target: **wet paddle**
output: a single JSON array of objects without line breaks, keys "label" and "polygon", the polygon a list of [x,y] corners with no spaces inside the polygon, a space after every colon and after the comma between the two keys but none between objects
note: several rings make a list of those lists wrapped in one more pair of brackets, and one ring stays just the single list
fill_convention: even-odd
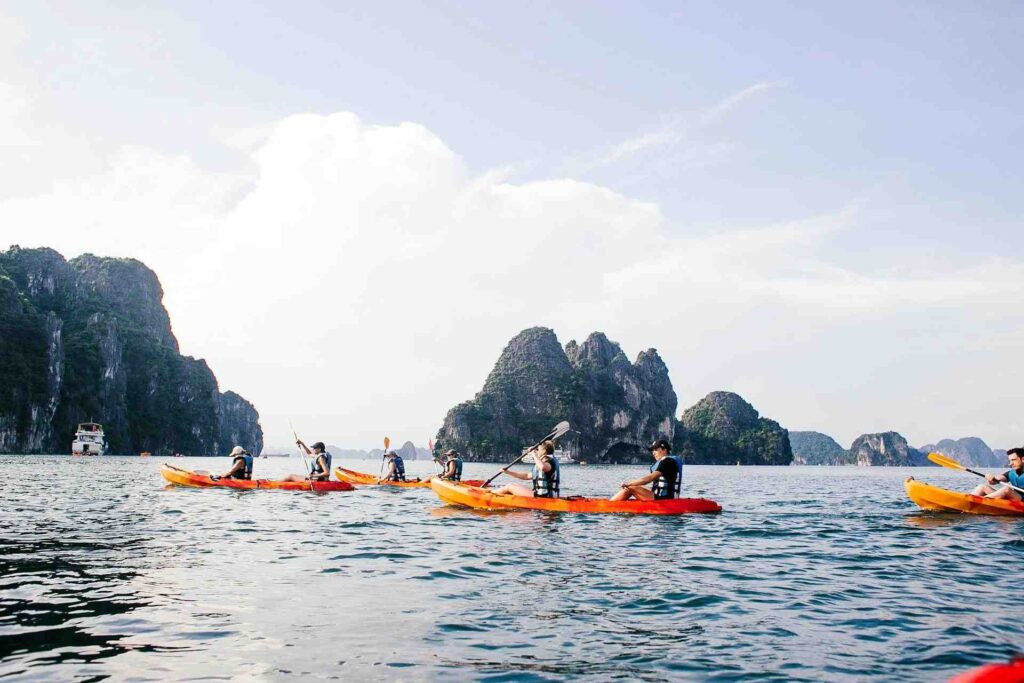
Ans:
[{"label": "wet paddle", "polygon": [[[932,452],[927,455],[928,459],[934,463],[943,467],[965,471],[987,479],[987,475],[969,468],[950,458],[941,454]],[[1024,494],[1024,489],[1012,485],[1006,482],[997,482],[1023,494]]]},{"label": "wet paddle", "polygon": [[566,420],[558,424],[551,432],[537,443],[528,449],[525,454],[521,455],[504,467],[497,473],[485,482],[481,488],[485,488],[489,486],[492,481],[522,460],[534,450],[548,440],[553,440],[558,438],[570,431],[570,425]]}]

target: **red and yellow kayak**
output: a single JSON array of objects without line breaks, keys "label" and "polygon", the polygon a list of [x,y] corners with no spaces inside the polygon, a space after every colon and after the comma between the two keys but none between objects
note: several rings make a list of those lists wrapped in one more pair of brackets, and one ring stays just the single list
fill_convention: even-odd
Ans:
[{"label": "red and yellow kayak", "polygon": [[[346,469],[337,466],[333,471],[336,477],[340,480],[354,484],[366,486],[373,485],[383,485],[410,488],[430,488],[430,481],[418,480],[400,482],[392,481],[379,481],[378,476]],[[468,480],[462,483],[469,485],[479,486],[485,483],[481,480]]]},{"label": "red and yellow kayak", "polygon": [[491,491],[474,486],[434,479],[429,485],[442,501],[448,504],[487,509],[525,509],[561,512],[646,514],[653,515],[677,515],[691,513],[716,513],[722,511],[719,504],[709,499],[676,499],[656,501],[629,500],[625,501],[613,501],[605,499],[577,497],[561,498],[538,498],[510,495],[496,495]]},{"label": "red and yellow kayak", "polygon": [[990,664],[958,675],[950,679],[946,683],[1024,683],[1024,659],[1015,659],[1007,664]]},{"label": "red and yellow kayak", "polygon": [[1018,516],[1024,515],[1024,502],[981,497],[966,493],[947,490],[920,482],[911,477],[905,480],[905,489],[908,497],[922,509],[943,512],[956,512],[989,515]]},{"label": "red and yellow kayak", "polygon": [[[163,477],[172,484],[189,487],[220,487],[238,489],[269,489],[295,491],[311,491],[310,482],[288,482],[276,480],[260,479],[245,480],[221,478],[214,480],[210,475],[193,472],[165,464],[160,469]],[[312,484],[312,492],[350,491],[356,489],[351,483],[340,481],[319,481]]]}]

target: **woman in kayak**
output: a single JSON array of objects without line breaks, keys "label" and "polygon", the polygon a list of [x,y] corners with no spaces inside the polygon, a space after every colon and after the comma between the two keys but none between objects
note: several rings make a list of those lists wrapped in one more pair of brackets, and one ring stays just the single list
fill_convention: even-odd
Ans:
[{"label": "woman in kayak", "polygon": [[[611,500],[619,501],[634,498],[644,500],[657,500],[677,498],[681,492],[682,478],[682,459],[678,456],[670,456],[671,446],[667,440],[660,439],[653,442],[648,449],[656,460],[651,467],[649,474],[630,482],[624,482],[619,491],[612,496]],[[643,488],[648,484],[652,484],[651,489]]]},{"label": "woman in kayak", "polygon": [[220,477],[223,478],[250,480],[252,477],[253,461],[253,456],[246,451],[240,446],[235,446],[229,455],[233,460],[231,468]]},{"label": "woman in kayak", "polygon": [[1019,501],[1024,499],[1021,493],[1008,486],[1001,487],[997,490],[991,487],[1000,482],[1005,482],[1015,487],[1024,489],[1024,447],[1010,449],[1007,453],[1010,469],[1001,475],[987,475],[986,479],[989,485],[979,485],[971,494],[991,498]]},{"label": "woman in kayak", "polygon": [[380,481],[404,482],[408,481],[415,482],[421,481],[419,478],[413,479],[406,479],[404,461],[402,457],[394,450],[390,450],[385,453],[384,458],[388,460],[387,470],[385,474],[381,477]]},{"label": "woman in kayak", "polygon": [[452,449],[445,453],[445,461],[443,465],[444,472],[438,476],[437,478],[448,481],[461,481],[463,466],[463,461],[458,452]]},{"label": "woman in kayak", "polygon": [[332,457],[326,450],[323,442],[317,442],[312,445],[312,451],[305,444],[300,438],[295,443],[313,458],[310,468],[310,476],[296,475],[289,475],[281,481],[325,481],[329,480]]},{"label": "woman in kayak", "polygon": [[533,497],[558,498],[560,485],[560,470],[558,461],[553,457],[554,445],[550,440],[544,442],[532,452],[535,465],[529,473],[515,471],[510,469],[503,470],[505,474],[523,480],[532,480],[533,485],[532,489],[516,484],[509,484],[492,492],[496,495],[508,494],[520,496]]}]

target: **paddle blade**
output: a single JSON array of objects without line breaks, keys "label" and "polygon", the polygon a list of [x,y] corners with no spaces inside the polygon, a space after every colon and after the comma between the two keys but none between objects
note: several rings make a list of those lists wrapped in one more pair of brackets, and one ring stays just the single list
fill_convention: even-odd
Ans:
[{"label": "paddle blade", "polygon": [[390,443],[390,439],[387,435],[384,438],[384,451],[388,450]]},{"label": "paddle blade", "polygon": [[936,465],[952,469],[963,470],[968,469],[955,460],[941,454],[933,452],[928,454],[927,458]]},{"label": "paddle blade", "polygon": [[549,439],[553,440],[558,438],[569,432],[571,429],[570,425],[568,421],[562,421],[555,427],[551,434],[546,440]]}]

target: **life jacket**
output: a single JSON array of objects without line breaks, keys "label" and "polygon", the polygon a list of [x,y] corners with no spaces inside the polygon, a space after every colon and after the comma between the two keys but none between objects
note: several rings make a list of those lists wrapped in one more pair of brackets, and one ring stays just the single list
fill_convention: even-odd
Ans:
[{"label": "life jacket", "polygon": [[1024,474],[1018,474],[1015,470],[1011,469],[1006,472],[1006,476],[1009,484],[1012,486],[1020,488],[1024,488]]},{"label": "life jacket", "polygon": [[[683,461],[681,456],[675,455],[670,455],[665,458],[670,458],[675,461],[677,468],[677,472],[674,481],[668,482],[663,476],[659,476],[653,483],[652,491],[655,499],[670,499],[679,497],[682,487],[682,481]],[[651,465],[650,470],[653,473],[656,469],[659,461]]]},{"label": "life jacket", "polygon": [[253,467],[253,456],[247,453],[243,455],[235,456],[233,460],[233,465],[239,460],[244,461],[244,471],[234,473],[231,478],[238,479],[251,480]]},{"label": "life jacket", "polygon": [[395,472],[386,479],[390,481],[406,481],[404,462],[401,456],[396,455],[393,459],[395,467]]},{"label": "life jacket", "polygon": [[[312,463],[310,467],[311,475],[314,477],[329,473],[331,468],[332,457],[329,452],[324,451],[318,455],[314,456]],[[320,464],[320,458],[323,458],[326,462],[326,469],[323,469]]]},{"label": "life jacket", "polygon": [[552,468],[550,472],[545,473],[539,464],[535,464],[532,472],[534,497],[555,498],[559,497],[560,479],[560,467],[556,458],[549,455],[544,457],[550,462]]},{"label": "life jacket", "polygon": [[[450,460],[446,463],[444,476],[441,478],[451,481],[461,481],[463,466],[463,460],[457,457],[452,460]],[[455,470],[453,474],[449,474],[449,467],[453,462],[455,465]]]}]

